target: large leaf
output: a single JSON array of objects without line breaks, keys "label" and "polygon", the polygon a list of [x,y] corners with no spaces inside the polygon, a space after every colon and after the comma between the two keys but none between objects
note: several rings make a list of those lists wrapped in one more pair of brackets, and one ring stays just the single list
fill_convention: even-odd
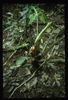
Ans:
[{"label": "large leaf", "polygon": [[22,56],[16,61],[16,65],[22,65],[20,64],[24,63],[25,59],[26,58]]}]

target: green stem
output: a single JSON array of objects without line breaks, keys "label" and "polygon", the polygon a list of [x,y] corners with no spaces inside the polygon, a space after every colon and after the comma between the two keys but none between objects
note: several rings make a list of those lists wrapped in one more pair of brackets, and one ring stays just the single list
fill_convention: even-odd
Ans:
[{"label": "green stem", "polygon": [[47,61],[49,62],[60,62],[65,63],[65,59],[54,59],[52,60]]},{"label": "green stem", "polygon": [[11,51],[15,50],[26,47],[26,46],[30,44],[28,43],[26,44],[24,44],[20,46],[14,47],[10,47],[9,49],[5,50],[2,51]]},{"label": "green stem", "polygon": [[38,35],[38,15],[37,17],[37,37]]},{"label": "green stem", "polygon": [[55,63],[56,62],[60,62],[65,63],[65,59],[55,59],[49,60],[45,59],[41,59],[40,61],[39,59],[39,62],[48,61],[46,62],[51,62]]},{"label": "green stem", "polygon": [[35,55],[37,50],[38,51],[39,51],[40,41],[40,40],[45,33],[44,32],[51,24],[53,22],[49,22],[46,26],[39,34],[36,39],[34,43],[35,49]]},{"label": "green stem", "polygon": [[35,41],[35,44],[40,40],[45,33],[44,32],[51,24],[53,22],[49,22],[44,29],[40,32]]},{"label": "green stem", "polygon": [[32,7],[34,10],[36,15],[37,23],[37,37],[38,35],[38,15],[37,11],[33,5]]},{"label": "green stem", "polygon": [[66,37],[64,36],[59,39],[54,43],[44,52],[43,53],[41,56],[44,57],[45,54],[56,44],[60,41]]}]

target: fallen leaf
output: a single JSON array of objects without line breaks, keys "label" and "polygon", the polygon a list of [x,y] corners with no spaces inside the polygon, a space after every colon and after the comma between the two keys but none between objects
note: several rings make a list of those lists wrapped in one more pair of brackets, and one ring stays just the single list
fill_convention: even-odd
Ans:
[{"label": "fallen leaf", "polygon": [[27,90],[27,89],[25,86],[24,88],[19,91],[23,93]]},{"label": "fallen leaf", "polygon": [[8,83],[3,83],[3,89],[7,84]]},{"label": "fallen leaf", "polygon": [[51,32],[51,28],[47,28],[46,32],[48,33]]},{"label": "fallen leaf", "polygon": [[43,43],[43,39],[41,39],[41,43]]},{"label": "fallen leaf", "polygon": [[60,81],[55,80],[57,81],[56,82],[59,88],[60,84]]},{"label": "fallen leaf", "polygon": [[47,81],[48,76],[48,74],[47,76],[45,72],[42,76],[43,79],[44,77]]},{"label": "fallen leaf", "polygon": [[54,29],[54,33],[59,33],[60,31],[60,29],[58,27],[55,31]]},{"label": "fallen leaf", "polygon": [[26,68],[26,75],[32,74],[31,73],[30,71],[26,66],[25,70]]},{"label": "fallen leaf", "polygon": [[39,80],[43,82],[48,79],[48,74],[47,76],[45,72],[42,76],[42,79]]},{"label": "fallen leaf", "polygon": [[35,85],[37,82],[37,77],[32,81],[31,86]]},{"label": "fallen leaf", "polygon": [[33,79],[27,83],[24,84],[26,88],[27,87],[28,89],[33,86],[37,83],[37,77]]},{"label": "fallen leaf", "polygon": [[[55,73],[54,77],[56,82],[59,88],[60,84],[60,82],[59,80],[58,82],[59,78],[57,78],[57,74]],[[60,77],[60,79],[61,79],[61,78]]]}]

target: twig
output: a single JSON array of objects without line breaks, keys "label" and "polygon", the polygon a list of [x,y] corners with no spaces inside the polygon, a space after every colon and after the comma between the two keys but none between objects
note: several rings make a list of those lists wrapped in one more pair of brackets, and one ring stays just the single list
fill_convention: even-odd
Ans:
[{"label": "twig", "polygon": [[14,90],[9,97],[10,99],[11,97],[17,89],[21,87],[21,86],[32,78],[40,67],[46,62],[44,61],[34,72],[31,77],[30,77],[20,85],[14,89]]},{"label": "twig", "polygon": [[3,64],[3,66],[6,65],[6,64],[11,57],[12,57],[14,53],[16,53],[17,50],[15,50],[10,56],[7,61]]}]

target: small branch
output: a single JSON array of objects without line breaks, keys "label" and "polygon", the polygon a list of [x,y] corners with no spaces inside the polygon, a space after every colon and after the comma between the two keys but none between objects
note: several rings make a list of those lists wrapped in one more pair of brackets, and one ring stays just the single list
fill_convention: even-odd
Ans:
[{"label": "small branch", "polygon": [[2,50],[5,51],[10,51],[15,50],[26,47],[26,46],[30,44],[28,42],[27,44],[23,44],[23,45],[17,47],[13,47],[6,50]]},{"label": "small branch", "polygon": [[3,65],[3,66],[6,65],[6,64],[9,60],[14,54],[14,52],[15,54],[17,50],[15,50],[8,59]]},{"label": "small branch", "polygon": [[14,89],[14,90],[9,97],[10,99],[11,97],[18,88],[19,88],[28,81],[34,76],[37,71],[45,62],[43,62],[34,72],[31,77],[30,77],[20,85]]}]

